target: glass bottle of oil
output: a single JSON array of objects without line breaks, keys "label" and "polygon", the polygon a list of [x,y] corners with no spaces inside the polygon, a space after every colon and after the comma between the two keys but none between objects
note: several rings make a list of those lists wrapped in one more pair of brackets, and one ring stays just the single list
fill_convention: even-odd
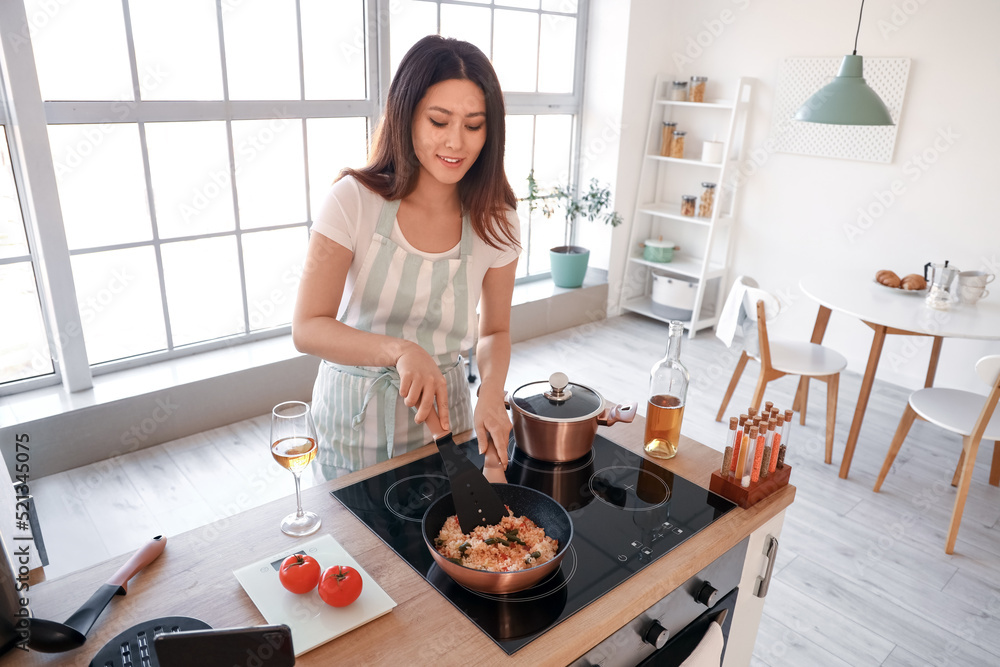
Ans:
[{"label": "glass bottle of oil", "polygon": [[667,459],[672,458],[677,454],[681,427],[690,377],[689,373],[680,360],[680,346],[684,328],[683,323],[679,321],[671,321],[669,327],[669,338],[666,355],[651,368],[651,374],[644,443],[645,452],[653,457]]}]

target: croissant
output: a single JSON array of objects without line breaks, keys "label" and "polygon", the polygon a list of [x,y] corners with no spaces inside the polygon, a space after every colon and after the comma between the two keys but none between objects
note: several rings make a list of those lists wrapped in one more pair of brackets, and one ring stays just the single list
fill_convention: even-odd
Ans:
[{"label": "croissant", "polygon": [[923,276],[916,274],[908,274],[901,279],[901,286],[903,289],[912,291],[925,289],[927,285],[926,281]]},{"label": "croissant", "polygon": [[901,286],[901,281],[897,274],[889,270],[881,270],[876,273],[876,281],[889,287],[898,288]]}]

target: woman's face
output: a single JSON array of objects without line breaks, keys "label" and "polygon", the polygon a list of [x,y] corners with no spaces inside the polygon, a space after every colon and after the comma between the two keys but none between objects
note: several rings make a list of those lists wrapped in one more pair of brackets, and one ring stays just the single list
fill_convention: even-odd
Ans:
[{"label": "woman's face", "polygon": [[414,151],[424,173],[444,184],[457,184],[473,165],[485,143],[486,137],[486,107],[484,94],[476,84],[468,80],[450,79],[432,85],[418,104],[412,122],[411,131]]}]

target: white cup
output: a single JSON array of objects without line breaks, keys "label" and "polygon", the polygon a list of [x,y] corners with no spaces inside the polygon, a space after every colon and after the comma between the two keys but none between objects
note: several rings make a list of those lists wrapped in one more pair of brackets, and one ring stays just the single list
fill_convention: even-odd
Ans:
[{"label": "white cup", "polygon": [[995,279],[995,275],[980,271],[963,271],[959,273],[959,283],[960,287],[973,286],[980,287],[984,287]]},{"label": "white cup", "polygon": [[963,303],[974,304],[980,299],[989,295],[989,291],[985,289],[985,286],[973,285],[960,285],[960,297]]}]

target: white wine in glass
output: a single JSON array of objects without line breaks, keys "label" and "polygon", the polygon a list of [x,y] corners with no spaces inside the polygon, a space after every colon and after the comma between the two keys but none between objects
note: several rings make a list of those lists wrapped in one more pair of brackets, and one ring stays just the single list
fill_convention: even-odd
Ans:
[{"label": "white wine in glass", "polygon": [[308,405],[298,401],[288,401],[273,407],[271,421],[271,454],[277,462],[292,473],[295,479],[297,511],[285,517],[281,523],[281,531],[292,536],[305,536],[316,532],[321,524],[321,519],[314,513],[302,509],[300,474],[316,457],[317,449],[315,429]]}]

